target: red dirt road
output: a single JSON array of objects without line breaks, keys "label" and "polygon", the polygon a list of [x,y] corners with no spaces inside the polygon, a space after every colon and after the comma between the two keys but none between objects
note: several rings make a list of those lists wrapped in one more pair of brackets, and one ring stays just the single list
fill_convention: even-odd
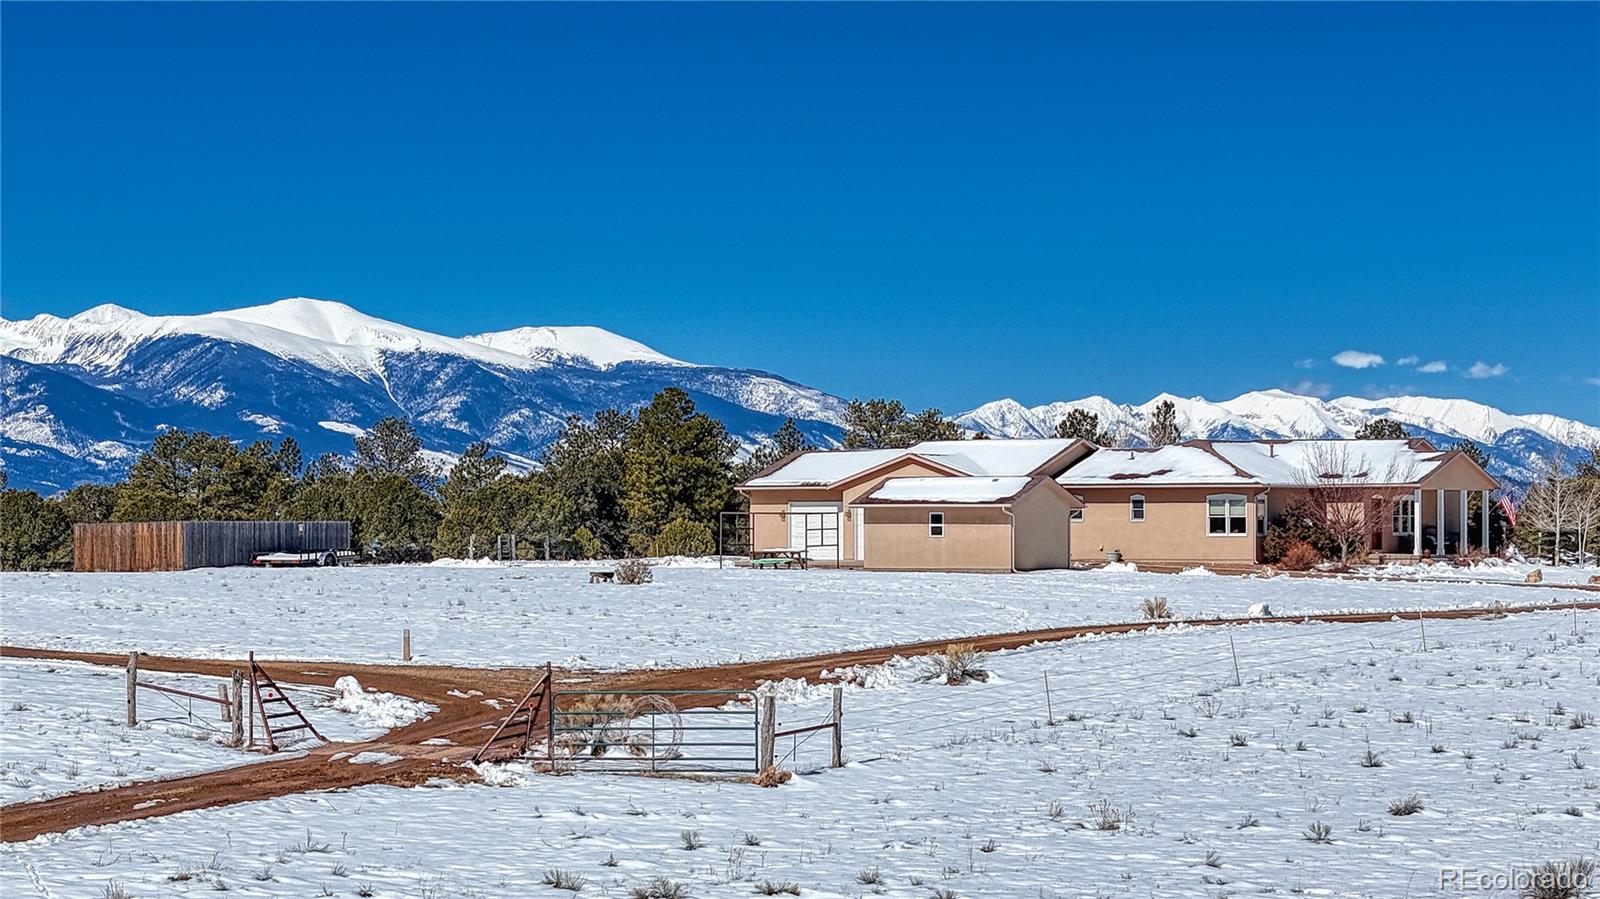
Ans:
[{"label": "red dirt road", "polygon": [[[320,790],[336,790],[371,784],[413,786],[434,778],[476,779],[474,771],[463,766],[509,709],[538,678],[536,669],[494,669],[409,665],[373,665],[320,661],[263,663],[276,680],[288,684],[331,685],[340,675],[354,675],[366,686],[432,703],[440,709],[429,718],[391,731],[372,741],[320,745],[306,753],[286,753],[252,764],[0,807],[0,842],[21,842],[49,833]],[[1080,626],[946,639],[802,657],[700,668],[617,672],[558,672],[558,680],[599,690],[752,689],[764,681],[818,677],[823,670],[883,663],[893,657],[937,652],[957,640],[995,651],[1089,635],[1123,633],[1173,625],[1210,626],[1252,623],[1369,623],[1416,617],[1417,613],[1387,611],[1270,618],[1203,619],[1155,624],[1148,622]],[[143,669],[224,677],[246,664],[241,660],[195,659],[142,655]],[[115,666],[125,665],[127,656],[3,646],[0,656],[68,660]],[[1600,600],[1506,608],[1507,613],[1600,609]],[[385,752],[402,758],[386,765],[354,765],[335,754]],[[1425,611],[1428,619],[1454,619],[1484,616],[1484,608]],[[424,740],[451,740],[451,745],[424,745]],[[498,699],[504,708],[497,710],[486,701]],[[474,689],[483,695],[461,696]]]}]

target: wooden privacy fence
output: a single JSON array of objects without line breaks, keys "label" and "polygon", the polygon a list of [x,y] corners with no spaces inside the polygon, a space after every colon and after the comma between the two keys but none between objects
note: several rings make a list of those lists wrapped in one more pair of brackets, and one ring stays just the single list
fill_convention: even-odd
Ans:
[{"label": "wooden privacy fence", "polygon": [[169,521],[83,524],[74,525],[74,568],[78,571],[142,571],[175,570],[249,564],[257,553],[275,552],[302,553],[350,549],[351,533],[349,521]]}]

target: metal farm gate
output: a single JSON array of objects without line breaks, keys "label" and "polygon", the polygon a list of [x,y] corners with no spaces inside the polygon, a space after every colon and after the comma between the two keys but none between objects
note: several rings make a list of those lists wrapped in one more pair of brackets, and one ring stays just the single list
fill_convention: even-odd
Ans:
[{"label": "metal farm gate", "polygon": [[[759,754],[759,714],[755,694],[748,691],[709,690],[670,690],[662,691],[555,691],[549,729],[557,762],[581,770],[624,773],[758,773]],[[720,696],[717,706],[698,706]]]}]

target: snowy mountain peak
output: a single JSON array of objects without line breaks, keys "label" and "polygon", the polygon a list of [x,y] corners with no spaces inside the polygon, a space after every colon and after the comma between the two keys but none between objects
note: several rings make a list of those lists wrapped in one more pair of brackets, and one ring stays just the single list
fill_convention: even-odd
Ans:
[{"label": "snowy mountain peak", "polygon": [[600,369],[608,369],[625,362],[645,362],[668,365],[691,365],[662,354],[643,344],[598,327],[588,326],[526,326],[507,330],[466,336],[463,340],[531,359],[542,361],[586,362]]},{"label": "snowy mountain peak", "polygon": [[307,362],[327,370],[348,372],[370,378],[384,378],[384,353],[431,353],[523,370],[554,364],[578,365],[605,370],[627,361],[687,366],[642,344],[597,327],[525,327],[462,338],[444,336],[372,316],[341,302],[297,296],[261,305],[194,315],[151,316],[113,304],[102,304],[65,319],[45,313],[22,322],[0,319],[0,354],[35,363],[65,363],[102,371],[111,370],[149,340],[178,335],[200,336],[253,347],[284,359]]}]

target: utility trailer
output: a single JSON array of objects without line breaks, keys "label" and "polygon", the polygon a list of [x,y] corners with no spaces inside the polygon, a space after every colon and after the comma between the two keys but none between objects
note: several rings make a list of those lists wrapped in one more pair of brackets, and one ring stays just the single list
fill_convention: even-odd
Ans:
[{"label": "utility trailer", "polygon": [[321,550],[323,551],[298,553],[286,552],[277,552],[259,553],[253,556],[251,565],[261,567],[327,567],[338,566],[355,559],[355,553],[347,550]]}]

